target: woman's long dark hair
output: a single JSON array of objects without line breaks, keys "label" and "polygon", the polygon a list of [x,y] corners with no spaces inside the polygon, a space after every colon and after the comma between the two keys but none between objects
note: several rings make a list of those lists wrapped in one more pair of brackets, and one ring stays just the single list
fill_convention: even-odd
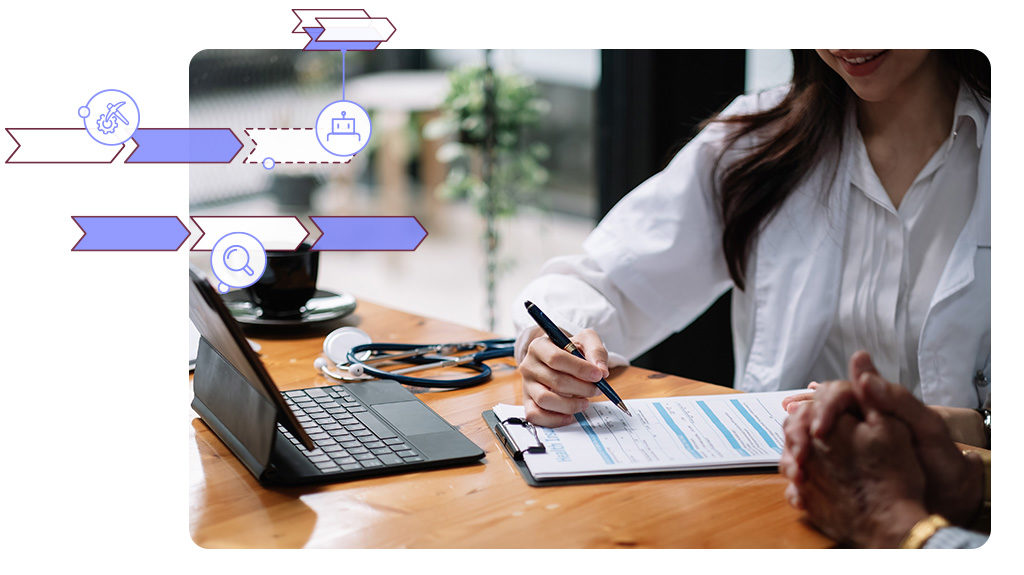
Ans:
[{"label": "woman's long dark hair", "polygon": [[[814,50],[793,50],[793,73],[791,89],[781,102],[775,107],[748,115],[712,118],[708,123],[717,122],[732,126],[725,147],[714,168],[718,176],[717,202],[723,224],[722,246],[733,282],[741,290],[745,288],[745,269],[757,235],[802,179],[820,161],[833,157],[838,158],[841,151],[843,124],[847,109],[855,96],[840,76],[824,63]],[[936,50],[955,82],[963,81],[977,96],[990,99],[990,64],[982,53],[972,50]],[[724,161],[725,156],[742,138],[755,133],[770,134],[750,150],[742,150],[736,161]]]}]

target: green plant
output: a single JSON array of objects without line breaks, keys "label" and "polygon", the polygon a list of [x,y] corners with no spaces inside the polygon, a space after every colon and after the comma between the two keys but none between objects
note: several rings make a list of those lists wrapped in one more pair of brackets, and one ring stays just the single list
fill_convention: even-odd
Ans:
[{"label": "green plant", "polygon": [[497,280],[499,236],[495,224],[497,219],[514,215],[519,205],[532,202],[536,194],[548,180],[548,173],[543,164],[550,152],[544,143],[530,141],[529,132],[549,110],[548,102],[540,98],[538,88],[531,79],[515,74],[498,74],[489,66],[489,53],[486,66],[463,66],[449,73],[450,89],[442,107],[442,115],[425,126],[424,135],[430,139],[447,138],[446,142],[438,149],[437,159],[449,166],[449,172],[439,191],[446,198],[470,200],[487,223],[484,242],[487,259],[488,324],[494,330],[495,285]]}]

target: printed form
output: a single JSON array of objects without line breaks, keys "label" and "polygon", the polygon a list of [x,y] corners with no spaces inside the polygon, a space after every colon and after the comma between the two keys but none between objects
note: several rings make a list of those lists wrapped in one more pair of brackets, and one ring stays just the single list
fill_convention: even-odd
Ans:
[{"label": "printed form", "polygon": [[[543,453],[524,453],[524,461],[536,479],[626,473],[772,466],[779,462],[784,443],[782,427],[786,414],[782,407],[782,398],[805,390],[777,392],[628,400],[627,404],[634,417],[627,416],[609,402],[593,403],[583,412],[575,415],[576,421],[568,426],[552,429],[537,427],[537,437],[546,449]],[[512,417],[524,418],[524,407],[500,404],[492,408],[500,422]]]}]

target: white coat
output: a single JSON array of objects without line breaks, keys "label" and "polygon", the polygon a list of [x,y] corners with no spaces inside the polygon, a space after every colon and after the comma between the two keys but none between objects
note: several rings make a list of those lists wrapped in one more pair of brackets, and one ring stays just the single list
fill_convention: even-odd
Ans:
[{"label": "white coat", "polygon": [[[725,127],[713,124],[683,148],[664,170],[637,187],[609,212],[583,244],[585,255],[554,258],[516,300],[512,316],[520,335],[534,325],[523,309],[522,300],[533,300],[564,328],[574,333],[587,326],[596,330],[612,354],[611,365],[640,354],[692,321],[732,285],[721,247],[721,224],[713,197],[712,167],[722,147]],[[750,392],[802,388],[808,384],[808,374],[828,336],[836,314],[850,189],[848,153],[844,153],[834,179],[832,165],[820,165],[797,187],[763,228],[748,262],[746,291],[733,290],[732,303],[736,388]],[[991,246],[990,237],[991,157],[990,121],[977,129],[983,134],[976,197],[968,219],[954,245],[927,312],[918,345],[919,398],[929,404],[975,408],[989,401],[990,354]],[[785,94],[784,89],[738,98],[723,114],[742,114],[773,105]],[[515,357],[521,359],[526,351],[521,337]]]}]

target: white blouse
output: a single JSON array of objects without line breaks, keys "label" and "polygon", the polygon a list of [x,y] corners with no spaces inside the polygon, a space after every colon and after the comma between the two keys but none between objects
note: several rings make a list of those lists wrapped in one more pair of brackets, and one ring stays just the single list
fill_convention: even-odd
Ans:
[{"label": "white blouse", "polygon": [[[899,210],[895,210],[874,174],[855,126],[844,130],[844,144],[838,166],[824,161],[813,167],[760,232],[747,266],[747,289],[732,292],[732,322],[736,388],[747,392],[805,388],[809,381],[847,377],[847,360],[854,350],[867,348],[886,377],[903,383],[928,404],[970,407],[988,404],[990,387],[991,240],[990,236],[991,150],[987,102],[978,102],[962,89],[955,107],[955,133],[914,181]],[[524,299],[536,302],[558,325],[574,333],[586,327],[596,329],[610,352],[610,365],[620,365],[687,325],[733,285],[721,249],[722,227],[715,199],[714,168],[729,130],[717,122],[701,132],[662,170],[630,192],[604,217],[582,246],[583,254],[553,258],[511,304],[517,333],[516,358],[521,361],[533,322],[521,304]],[[738,97],[723,115],[741,115],[775,106],[789,88]],[[741,148],[757,145],[754,135]]]},{"label": "white blouse", "polygon": [[848,118],[846,145],[851,146],[849,220],[843,250],[843,260],[836,316],[822,352],[808,375],[820,381],[847,377],[849,357],[861,348],[868,351],[880,373],[889,381],[897,381],[919,395],[918,347],[923,325],[940,278],[955,242],[967,220],[975,200],[982,135],[988,114],[966,87],[961,87],[956,102],[950,135],[917,176],[896,209],[874,170],[852,113]]}]

